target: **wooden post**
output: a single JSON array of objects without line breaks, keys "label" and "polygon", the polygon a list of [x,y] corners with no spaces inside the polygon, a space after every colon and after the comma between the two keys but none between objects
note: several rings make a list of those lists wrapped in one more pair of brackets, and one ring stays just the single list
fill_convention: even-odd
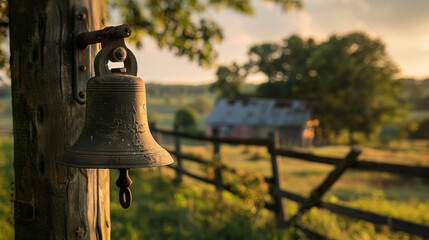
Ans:
[{"label": "wooden post", "polygon": [[278,157],[275,152],[275,149],[278,148],[279,142],[279,138],[278,133],[275,129],[274,132],[270,132],[268,137],[270,142],[268,146],[268,150],[271,155],[272,179],[271,193],[273,197],[275,210],[275,217],[277,226],[281,226],[285,219],[285,215],[283,205],[282,198],[280,194],[281,186],[281,174],[279,170]]},{"label": "wooden post", "polygon": [[[174,181],[178,183],[180,183],[183,181],[182,178],[182,160],[180,154],[181,156],[181,144],[180,137],[175,134],[174,137],[175,145],[176,159],[177,163],[176,174],[176,178]],[[179,126],[177,125],[174,126],[175,133],[178,133],[179,131]]]},{"label": "wooden post", "polygon": [[[67,168],[57,163],[62,153],[76,141],[82,130],[85,117],[85,105],[74,101],[72,80],[75,68],[74,61],[74,50],[76,46],[73,36],[74,29],[73,22],[77,19],[72,7],[85,6],[89,13],[80,16],[80,20],[87,20],[89,30],[98,30],[104,28],[105,16],[105,1],[97,0],[73,0],[55,1],[41,0],[37,1],[27,0],[9,1],[10,50],[11,54],[10,62],[12,86],[14,150],[15,190],[14,214],[16,239],[110,239],[110,215],[109,170]],[[92,58],[99,47],[91,45]],[[93,70],[92,66],[84,66],[89,76]]]},{"label": "wooden post", "polygon": [[[220,143],[218,142],[213,142],[213,156],[214,170],[215,180],[214,178],[217,193],[219,200],[222,200],[223,183],[222,178],[221,166],[220,149]],[[219,138],[220,134],[219,133],[219,128],[217,127],[213,127],[212,132],[212,136],[215,138]]]}]

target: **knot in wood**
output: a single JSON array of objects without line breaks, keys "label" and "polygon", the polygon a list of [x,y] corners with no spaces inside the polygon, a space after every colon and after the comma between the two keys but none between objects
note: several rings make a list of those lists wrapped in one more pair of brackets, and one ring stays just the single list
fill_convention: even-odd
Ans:
[{"label": "knot in wood", "polygon": [[77,237],[80,238],[84,238],[85,234],[85,232],[84,228],[79,226],[75,231]]}]

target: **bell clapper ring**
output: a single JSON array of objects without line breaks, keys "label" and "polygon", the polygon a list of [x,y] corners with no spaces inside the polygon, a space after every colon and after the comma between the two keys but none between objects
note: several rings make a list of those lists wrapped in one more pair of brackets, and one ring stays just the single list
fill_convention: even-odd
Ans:
[{"label": "bell clapper ring", "polygon": [[129,208],[131,204],[132,200],[132,196],[131,191],[129,188],[132,184],[133,182],[130,178],[128,174],[128,169],[118,169],[120,170],[120,174],[116,182],[117,187],[121,188],[120,189],[119,194],[119,201],[122,207],[125,209]]}]

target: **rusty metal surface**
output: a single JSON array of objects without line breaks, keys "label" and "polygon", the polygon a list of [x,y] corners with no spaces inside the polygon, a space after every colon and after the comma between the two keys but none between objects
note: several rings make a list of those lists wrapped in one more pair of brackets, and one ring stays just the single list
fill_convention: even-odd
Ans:
[{"label": "rusty metal surface", "polygon": [[[74,51],[73,81],[73,95],[75,99],[78,103],[83,104],[86,102],[86,94],[85,94],[87,82],[94,72],[91,60],[91,56],[95,55],[97,50],[97,46],[90,46],[83,49],[75,48]],[[73,20],[74,25],[74,29],[73,33],[75,42],[77,42],[78,35],[84,32],[88,32],[89,23],[87,18],[88,10],[84,7],[76,6],[74,9],[74,16]]]},{"label": "rusty metal surface", "polygon": [[131,29],[129,25],[127,24],[123,24],[123,25],[111,27],[107,27],[101,30],[88,32],[84,32],[78,35],[77,40],[77,44],[79,49],[84,49],[89,45],[117,39],[122,39],[130,36],[131,34]]},{"label": "rusty metal surface", "polygon": [[[88,10],[84,7],[74,7],[74,20],[73,18],[74,25],[74,39],[76,43],[76,47],[74,53],[74,60],[73,94],[76,101],[81,104],[86,104],[86,94],[85,94],[87,82],[94,72],[92,60],[99,48],[100,47],[92,44],[101,43],[103,44],[117,42],[117,45],[121,45],[124,38],[131,36],[131,29],[129,25],[125,24],[119,26],[109,27],[96,31],[90,31],[89,27]],[[119,49],[113,53],[109,58],[112,62],[125,61],[128,52],[121,51],[126,49]]]}]

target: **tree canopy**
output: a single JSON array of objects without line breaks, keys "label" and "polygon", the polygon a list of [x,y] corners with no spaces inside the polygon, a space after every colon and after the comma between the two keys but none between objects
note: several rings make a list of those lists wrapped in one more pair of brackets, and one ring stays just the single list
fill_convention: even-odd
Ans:
[{"label": "tree canopy", "polygon": [[213,83],[210,87],[211,91],[215,91],[222,97],[236,97],[240,95],[245,78],[247,74],[245,70],[237,64],[233,63],[230,67],[222,66],[219,67],[216,73],[217,81]]},{"label": "tree canopy", "polygon": [[[333,35],[326,41],[318,43],[312,39],[304,39],[297,35],[293,35],[279,43],[265,43],[253,46],[249,49],[249,61],[241,66],[233,65],[234,68],[245,69],[247,73],[255,73],[260,72],[267,76],[268,81],[259,86],[256,93],[258,97],[284,98],[308,100],[314,103],[313,113],[315,118],[319,119],[321,127],[328,132],[338,133],[343,129],[347,129],[352,137],[354,132],[361,132],[369,136],[380,123],[390,120],[401,110],[398,102],[401,83],[394,80],[394,76],[398,71],[397,67],[386,53],[384,44],[381,40],[372,38],[363,32],[356,32],[344,35]],[[221,85],[223,80],[228,77],[232,78],[236,75],[231,72],[216,81],[213,85]],[[226,86],[218,86],[218,89],[226,88]],[[228,69],[227,65],[221,68]]]},{"label": "tree canopy", "polygon": [[186,107],[181,108],[175,112],[175,122],[174,124],[179,127],[181,127],[186,131],[194,130],[196,128],[198,121],[198,113],[191,107],[188,106]]},{"label": "tree canopy", "polygon": [[386,53],[384,44],[379,39],[371,39],[368,35],[359,32],[340,36],[333,35],[327,42],[321,44],[313,53],[311,59],[311,69],[317,72],[316,76],[308,78],[307,84],[302,84],[302,91],[308,93],[307,98],[316,102],[314,112],[319,119],[323,127],[338,131],[343,128],[348,129],[351,135],[356,131],[364,132],[367,136],[381,123],[387,121],[389,117],[393,117],[398,107],[397,99],[400,93],[399,82],[394,81],[394,76],[399,70]]}]

